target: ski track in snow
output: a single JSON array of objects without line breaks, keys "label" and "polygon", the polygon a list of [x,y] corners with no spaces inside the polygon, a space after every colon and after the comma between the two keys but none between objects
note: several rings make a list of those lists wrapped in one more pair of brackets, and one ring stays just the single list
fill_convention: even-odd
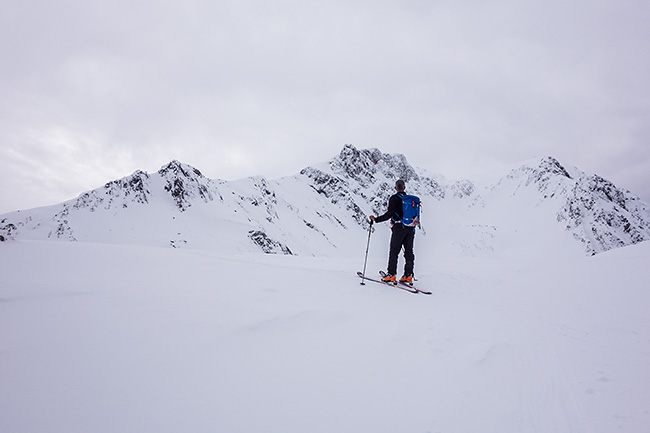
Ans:
[{"label": "ski track in snow", "polygon": [[[376,284],[361,286],[355,272],[361,265],[359,257],[320,258],[96,244],[25,241],[0,245],[0,417],[1,432],[277,432],[547,432],[576,433],[645,432],[650,422],[650,324],[647,319],[649,242],[595,256],[557,259],[547,255],[476,257],[437,254],[434,246],[417,250],[418,286],[434,291],[432,296],[416,295]],[[368,270],[384,267],[384,244],[371,251]]]}]

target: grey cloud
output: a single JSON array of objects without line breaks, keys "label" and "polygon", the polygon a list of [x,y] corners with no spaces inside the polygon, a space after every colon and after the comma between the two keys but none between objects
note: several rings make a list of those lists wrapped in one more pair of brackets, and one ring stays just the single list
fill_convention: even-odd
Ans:
[{"label": "grey cloud", "polygon": [[[359,147],[379,147],[385,152],[402,152],[419,164],[452,177],[466,177],[538,155],[554,155],[566,162],[603,175],[620,173],[650,158],[645,151],[649,121],[648,45],[650,10],[644,2],[508,2],[340,1],[313,3],[294,1],[201,1],[129,2],[120,0],[111,2],[16,2],[0,20],[2,57],[12,59],[0,73],[0,142],[6,154],[21,154],[21,158],[2,158],[1,171],[14,173],[11,182],[38,167],[47,165],[48,180],[69,176],[70,158],[46,150],[57,147],[52,135],[68,136],[69,153],[89,162],[72,171],[81,185],[100,174],[118,172],[107,155],[120,155],[119,170],[153,169],[174,158],[196,165],[210,177],[233,178],[255,174],[274,176],[294,174],[303,166],[330,158],[348,141]],[[0,204],[4,211],[24,205],[16,198]],[[61,200],[80,193],[69,186]],[[643,183],[650,184],[648,176],[637,169]],[[649,192],[637,192],[648,201]],[[24,194],[34,196],[34,188]]]}]

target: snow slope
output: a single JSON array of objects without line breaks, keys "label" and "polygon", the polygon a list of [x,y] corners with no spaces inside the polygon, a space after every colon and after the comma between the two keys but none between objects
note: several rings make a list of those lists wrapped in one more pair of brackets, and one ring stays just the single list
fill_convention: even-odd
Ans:
[{"label": "snow slope", "polygon": [[[650,206],[631,193],[548,157],[522,163],[490,185],[448,180],[412,167],[402,155],[386,155],[376,149],[360,150],[348,145],[333,160],[304,169],[299,175],[273,180],[255,177],[229,182],[205,178],[200,171],[175,160],[151,175],[140,171],[56,206],[0,215],[0,297],[0,432],[131,432],[288,432],[576,433],[647,432],[650,425],[650,338],[649,306]],[[416,295],[378,284],[360,285],[356,272],[362,268],[368,232],[367,215],[383,212],[396,177],[407,179],[408,191],[423,197],[423,227],[415,239],[417,284],[433,292],[432,296]],[[377,224],[372,230],[368,264],[370,275],[385,267],[390,230],[387,224]]]},{"label": "snow slope", "polygon": [[[76,242],[19,241],[0,244],[0,432],[245,432],[542,432],[575,433],[647,432],[650,421],[650,325],[647,319],[650,243],[644,243],[592,256],[557,257],[534,247],[527,253],[471,256],[440,251],[440,244],[419,239],[416,248],[419,284],[433,291],[432,296],[416,295],[373,283],[361,287],[354,272],[361,267],[366,239],[362,233],[353,240],[358,249],[338,258],[279,255]],[[381,226],[371,240],[369,268],[374,271],[384,266],[387,228]]]},{"label": "snow slope", "polygon": [[[305,168],[298,175],[272,180],[257,176],[230,182],[208,179],[196,168],[174,160],[152,175],[139,171],[56,206],[14,212],[0,216],[0,240],[54,240],[161,246],[243,252],[262,251],[266,253],[329,256],[342,254],[354,246],[349,241],[368,230],[368,215],[384,213],[396,179],[406,179],[408,192],[420,196],[423,203],[423,238],[434,233],[436,242],[445,242],[448,249],[461,249],[469,256],[499,250],[502,243],[510,243],[514,229],[523,244],[543,239],[557,241],[556,250],[564,249],[568,238],[586,255],[650,240],[650,206],[631,193],[595,175],[588,175],[575,168],[566,168],[550,157],[527,161],[514,168],[494,184],[479,186],[468,180],[452,181],[411,166],[404,155],[383,153],[376,149],[360,150],[347,144],[336,157],[325,163]],[[531,236],[520,236],[527,231]]]}]

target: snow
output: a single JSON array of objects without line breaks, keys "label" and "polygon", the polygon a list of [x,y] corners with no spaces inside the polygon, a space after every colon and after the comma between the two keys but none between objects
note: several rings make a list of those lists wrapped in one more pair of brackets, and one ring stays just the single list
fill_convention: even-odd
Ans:
[{"label": "snow", "polygon": [[[588,175],[548,157],[527,162],[487,185],[451,180],[411,167],[404,156],[345,146],[337,158],[276,181],[256,176],[231,182],[207,179],[196,169],[175,160],[151,175],[139,171],[62,204],[0,215],[0,359],[0,433],[193,432],[264,433],[279,432],[582,433],[647,432],[650,425],[650,290],[650,205],[596,175]],[[407,179],[408,191],[423,198],[422,225],[415,242],[417,285],[434,293],[420,296],[371,282],[362,287],[355,271],[362,270],[368,233],[367,215],[382,213],[397,175]],[[373,226],[367,267],[370,276],[385,268],[390,232],[387,223]]]},{"label": "snow", "polygon": [[[558,245],[513,229],[484,250],[476,246],[475,230],[491,233],[489,228],[467,226],[462,219],[457,223],[468,233],[455,241],[471,248],[447,248],[444,226],[416,239],[418,286],[434,291],[432,296],[416,295],[373,283],[361,286],[355,272],[362,268],[368,232],[351,231],[349,244],[358,247],[332,257],[265,255],[258,252],[81,242],[16,241],[0,243],[0,431],[5,432],[291,432],[541,432],[576,433],[647,432],[650,425],[650,298],[649,241],[587,257],[576,250],[555,254]],[[389,229],[380,225],[372,237],[368,270],[384,269]],[[513,250],[520,237],[531,241]]]},{"label": "snow", "polygon": [[327,256],[341,255],[355,246],[349,241],[368,229],[368,215],[384,213],[395,181],[400,177],[407,180],[407,192],[420,196],[423,204],[423,236],[434,232],[437,240],[443,238],[449,249],[460,249],[469,255],[501,250],[499,244],[505,242],[511,246],[514,232],[522,244],[543,239],[558,243],[558,251],[581,249],[583,254],[593,254],[650,240],[650,206],[631,193],[596,175],[587,175],[574,168],[567,169],[552,157],[530,160],[500,177],[496,183],[478,186],[469,180],[449,181],[441,176],[428,176],[409,165],[404,155],[384,154],[377,149],[359,150],[347,144],[338,156],[325,163],[303,169],[298,175],[271,180],[258,176],[230,182],[208,179],[197,169],[174,160],[151,175],[141,171],[82,194],[76,199],[54,206],[0,215],[0,240],[55,240],[157,246],[228,251]]}]

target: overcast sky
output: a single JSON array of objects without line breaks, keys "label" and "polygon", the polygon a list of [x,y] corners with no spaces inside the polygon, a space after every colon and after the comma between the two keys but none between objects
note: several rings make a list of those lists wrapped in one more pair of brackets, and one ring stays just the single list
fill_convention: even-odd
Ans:
[{"label": "overcast sky", "polygon": [[3,2],[0,18],[0,213],[58,203],[141,169],[152,173],[174,158],[197,167],[208,177],[230,180],[257,174],[272,178],[297,174],[302,168],[333,158],[346,143],[406,155],[410,163],[453,178],[476,178],[530,158],[550,155],[590,173],[596,173],[650,201],[650,3],[646,0],[445,1],[323,0],[316,1],[130,0],[10,0]]}]

